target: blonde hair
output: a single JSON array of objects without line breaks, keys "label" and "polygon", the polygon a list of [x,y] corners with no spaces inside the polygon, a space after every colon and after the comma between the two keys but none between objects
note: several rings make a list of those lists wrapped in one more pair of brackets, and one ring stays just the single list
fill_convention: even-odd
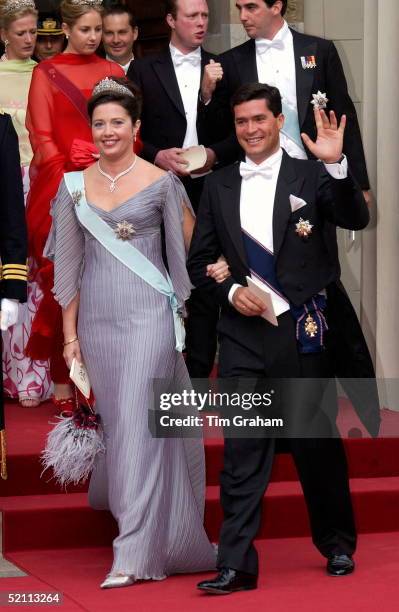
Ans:
[{"label": "blonde hair", "polygon": [[104,10],[102,5],[85,4],[83,0],[80,4],[73,3],[69,0],[62,0],[59,9],[61,13],[62,21],[66,24],[71,28],[74,26],[78,19],[89,12],[94,11],[98,12],[101,17],[102,17]]},{"label": "blonde hair", "polygon": [[28,15],[32,15],[37,19],[38,15],[38,11],[32,7],[23,7],[19,8],[14,11],[10,11],[7,0],[0,0],[0,29],[8,30],[11,24],[15,21],[19,19]]}]

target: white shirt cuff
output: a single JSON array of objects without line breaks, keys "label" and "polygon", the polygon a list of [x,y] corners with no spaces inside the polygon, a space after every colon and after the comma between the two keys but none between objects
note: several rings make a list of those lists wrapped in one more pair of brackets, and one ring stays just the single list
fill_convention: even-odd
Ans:
[{"label": "white shirt cuff", "polygon": [[203,99],[201,92],[200,90],[199,95],[199,99],[202,104],[204,104],[204,106],[208,106],[212,100],[212,95],[211,98],[207,101],[205,102]]},{"label": "white shirt cuff", "polygon": [[348,174],[348,163],[347,158],[344,154],[342,161],[337,163],[329,163],[331,164],[323,163],[327,171],[333,178],[338,180],[347,178]]},{"label": "white shirt cuff", "polygon": [[233,284],[229,291],[228,295],[228,299],[231,304],[233,304],[233,298],[235,291],[239,288],[243,286],[235,282],[235,284]]}]

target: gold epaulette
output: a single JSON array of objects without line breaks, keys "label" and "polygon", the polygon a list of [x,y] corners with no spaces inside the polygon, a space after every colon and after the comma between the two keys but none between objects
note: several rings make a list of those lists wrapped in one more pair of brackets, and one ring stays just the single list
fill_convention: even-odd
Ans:
[{"label": "gold epaulette", "polygon": [[6,443],[5,430],[0,431],[0,475],[2,479],[6,480],[7,478],[6,454]]},{"label": "gold epaulette", "polygon": [[0,270],[0,280],[16,280],[27,281],[28,271],[28,266],[23,264],[4,264]]}]

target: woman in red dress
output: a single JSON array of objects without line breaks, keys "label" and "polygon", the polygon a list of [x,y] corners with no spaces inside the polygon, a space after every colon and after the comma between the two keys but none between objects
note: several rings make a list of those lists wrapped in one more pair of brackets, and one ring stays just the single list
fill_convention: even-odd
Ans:
[{"label": "woman in red dress", "polygon": [[27,125],[34,154],[30,169],[31,185],[27,207],[27,216],[33,277],[37,279],[43,292],[43,297],[33,322],[31,335],[25,352],[35,359],[50,359],[52,381],[55,385],[54,394],[56,404],[62,408],[68,407],[71,390],[69,384],[69,374],[62,356],[63,346],[61,310],[52,296],[53,278],[53,264],[41,255],[51,226],[50,203],[56,194],[64,172],[83,169],[95,161],[95,154],[87,112],[87,102],[96,83],[107,76],[124,76],[123,69],[117,64],[98,57],[95,52],[101,41],[102,29],[102,11],[101,0],[63,0],[60,6],[64,30],[69,41],[64,52],[48,60],[44,60],[34,69],[29,96],[27,115]]}]

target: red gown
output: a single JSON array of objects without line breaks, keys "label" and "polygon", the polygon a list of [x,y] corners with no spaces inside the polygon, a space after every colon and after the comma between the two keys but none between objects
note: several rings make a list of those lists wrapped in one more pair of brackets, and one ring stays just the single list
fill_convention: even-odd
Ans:
[{"label": "red gown", "polygon": [[34,69],[30,88],[27,113],[27,125],[34,155],[30,168],[31,186],[27,204],[27,214],[30,254],[33,259],[34,274],[43,292],[43,298],[33,322],[31,335],[25,352],[35,359],[51,358],[51,373],[54,383],[64,383],[68,381],[68,372],[62,357],[62,321],[61,310],[52,296],[53,278],[53,264],[42,255],[51,225],[50,204],[57,191],[64,172],[83,169],[95,160],[89,153],[93,148],[91,132],[87,115],[86,104],[96,83],[107,76],[125,77],[123,70],[118,64],[103,59],[95,55],[85,56],[67,53],[58,55],[42,62]]}]

